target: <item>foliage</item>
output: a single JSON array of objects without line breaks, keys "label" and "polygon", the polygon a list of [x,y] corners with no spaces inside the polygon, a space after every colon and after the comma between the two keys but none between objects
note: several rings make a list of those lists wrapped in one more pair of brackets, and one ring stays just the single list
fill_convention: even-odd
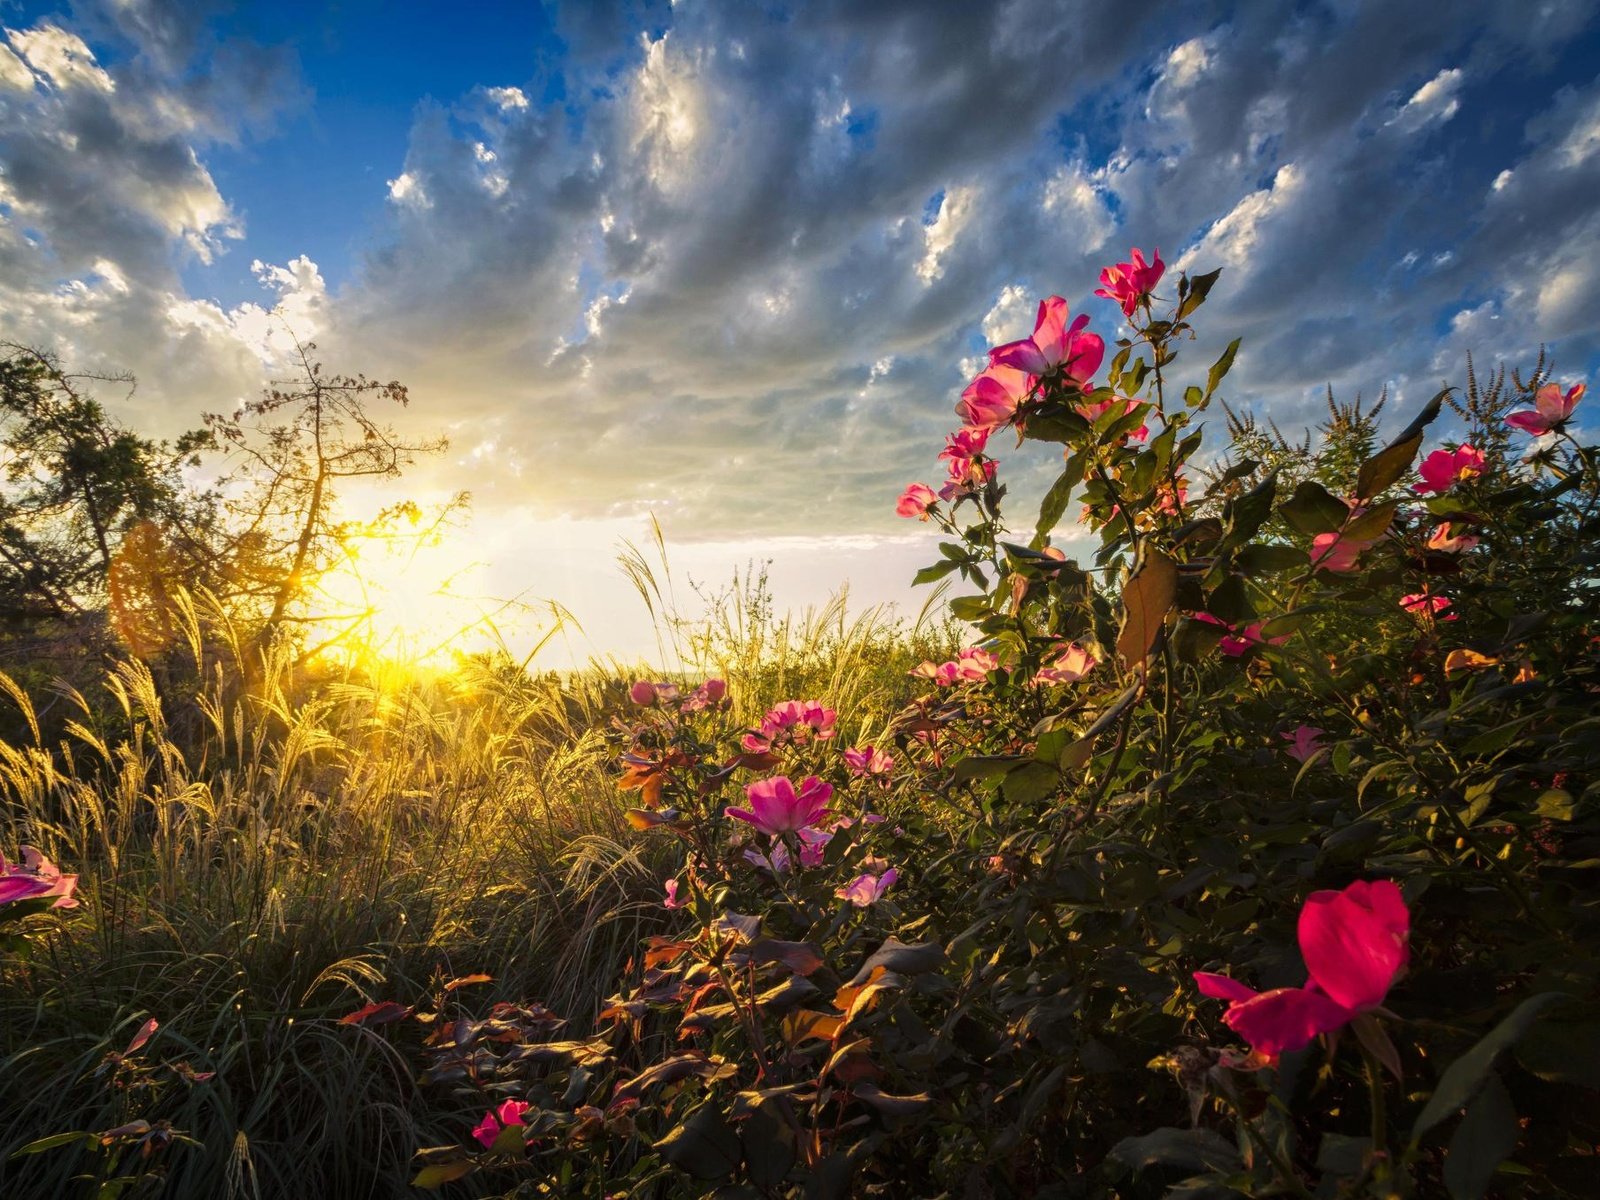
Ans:
[{"label": "foliage", "polygon": [[[86,1166],[87,1134],[135,1119],[188,1132],[140,1185],[180,1194],[394,1194],[405,1181],[458,1194],[674,1197],[1580,1197],[1596,1193],[1600,1066],[1595,604],[1600,452],[1573,436],[1581,386],[1557,385],[1545,365],[1438,394],[1381,447],[1375,411],[1331,402],[1329,423],[1299,446],[1237,414],[1226,458],[1202,448],[1238,345],[1182,385],[1180,359],[1217,274],[1180,275],[1169,302],[1155,296],[1166,268],[1137,254],[1101,275],[1132,333],[1111,347],[1051,296],[1031,337],[998,347],[960,401],[942,486],[912,485],[898,507],[943,535],[924,580],[965,584],[947,609],[974,633],[966,646],[880,624],[776,623],[757,580],[735,588],[705,628],[686,631],[637,550],[629,571],[696,675],[544,683],[503,661],[471,664],[456,678],[311,677],[290,644],[272,645],[254,688],[233,687],[252,639],[205,650],[204,598],[179,604],[179,639],[217,672],[195,702],[203,728],[179,735],[149,669],[123,662],[105,680],[114,721],[78,694],[67,741],[0,744],[8,845],[28,841],[80,874],[81,910],[27,916],[52,925],[5,965],[4,1145],[25,1188],[58,1189]],[[107,1106],[91,1076],[116,1031],[152,1012],[204,1084],[162,1073],[137,1114]],[[1036,515],[1012,533],[994,442],[1006,435],[1062,464]],[[1075,500],[1097,544],[1082,564],[1056,543]],[[1432,444],[1447,404],[1459,437]],[[35,731],[31,697],[9,688]]]}]

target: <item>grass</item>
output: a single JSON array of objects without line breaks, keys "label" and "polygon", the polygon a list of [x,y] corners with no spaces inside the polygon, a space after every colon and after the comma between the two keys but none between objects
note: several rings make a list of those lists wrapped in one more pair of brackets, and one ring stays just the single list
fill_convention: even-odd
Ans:
[{"label": "grass", "polygon": [[[459,1141],[475,1114],[445,1112],[415,1089],[412,1062],[392,1047],[384,1030],[340,1025],[337,1018],[374,999],[411,1003],[445,979],[481,970],[493,976],[472,1001],[535,1000],[582,1023],[611,991],[657,915],[666,846],[632,833],[622,820],[604,733],[634,673],[609,663],[565,678],[529,674],[507,657],[479,657],[444,675],[384,663],[310,675],[279,654],[241,686],[241,642],[220,613],[191,604],[182,621],[187,677],[128,660],[112,664],[88,695],[64,684],[41,696],[0,675],[22,732],[0,745],[0,848],[30,842],[80,876],[81,908],[27,960],[0,961],[0,1195],[89,1195],[87,1154],[71,1147],[13,1160],[16,1148],[52,1132],[109,1129],[135,1116],[163,1117],[198,1142],[169,1151],[168,1196],[386,1196],[403,1192],[416,1146]],[[799,617],[775,616],[760,574],[707,597],[704,615],[683,619],[641,554],[631,575],[655,613],[665,653],[688,676],[723,675],[745,719],[780,698],[819,698],[840,710],[845,737],[872,739],[907,695],[906,669],[944,647],[949,632],[921,620],[909,630],[881,610],[850,616],[843,597]],[[208,1084],[167,1088],[161,1100],[108,1091],[93,1073],[152,1014],[163,1023],[152,1053],[217,1074]]]}]

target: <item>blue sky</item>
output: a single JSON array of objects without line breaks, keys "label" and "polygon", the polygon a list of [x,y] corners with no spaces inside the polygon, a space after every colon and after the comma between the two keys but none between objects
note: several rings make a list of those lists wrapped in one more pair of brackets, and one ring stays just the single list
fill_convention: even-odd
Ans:
[{"label": "blue sky", "polygon": [[[1111,337],[1119,314],[1091,294],[1099,267],[1156,244],[1170,263],[1225,272],[1206,313],[1211,340],[1245,338],[1229,396],[1291,428],[1316,419],[1324,390],[1393,394],[1395,415],[1478,363],[1525,363],[1546,343],[1569,379],[1600,367],[1600,30],[1594,0],[1240,4],[998,2],[447,4],[14,3],[0,6],[0,331],[140,378],[129,413],[148,428],[174,430],[252,394],[278,365],[273,303],[340,368],[406,380],[416,400],[404,420],[451,434],[451,454],[420,469],[408,486],[430,497],[472,490],[475,538],[496,589],[557,598],[586,616],[597,649],[646,649],[609,564],[611,547],[660,518],[682,571],[716,581],[747,559],[774,558],[783,601],[812,602],[848,578],[859,600],[898,599],[929,545],[891,510],[904,483],[931,476],[955,398],[986,343],[1027,333],[1038,297],[1057,291]],[[1041,454],[1001,467],[1024,494],[1051,469]]]}]

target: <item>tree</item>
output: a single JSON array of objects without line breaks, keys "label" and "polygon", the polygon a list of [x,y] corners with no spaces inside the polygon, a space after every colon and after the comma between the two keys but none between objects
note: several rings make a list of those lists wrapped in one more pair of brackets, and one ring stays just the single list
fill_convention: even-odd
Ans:
[{"label": "tree", "polygon": [[[181,468],[198,463],[199,452],[212,441],[209,432],[193,430],[170,442],[148,439],[123,428],[84,387],[85,380],[132,385],[131,377],[69,374],[50,352],[0,342],[0,452],[4,457],[0,499],[0,618],[13,625],[52,619],[80,624],[104,608],[111,577],[129,531],[139,529],[147,551],[162,529],[185,532],[177,539],[194,549],[193,534],[205,527],[209,498],[183,484]],[[162,560],[177,563],[173,553]]]},{"label": "tree", "polygon": [[235,460],[235,472],[222,484],[229,527],[227,559],[231,570],[232,600],[254,610],[258,622],[255,646],[265,648],[288,624],[337,621],[339,614],[295,611],[313,585],[342,559],[341,549],[352,537],[377,538],[393,536],[397,520],[419,511],[409,500],[389,507],[373,522],[362,524],[340,519],[340,487],[357,479],[395,479],[418,455],[440,453],[448,444],[442,437],[409,442],[368,411],[374,400],[408,405],[408,390],[398,382],[329,374],[312,356],[316,345],[296,340],[297,376],[274,384],[234,415],[206,414],[205,421],[213,437]]}]

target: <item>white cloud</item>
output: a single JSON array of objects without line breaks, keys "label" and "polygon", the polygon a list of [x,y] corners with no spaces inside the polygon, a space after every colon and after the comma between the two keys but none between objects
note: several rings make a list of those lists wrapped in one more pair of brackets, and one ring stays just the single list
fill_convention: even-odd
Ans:
[{"label": "white cloud", "polygon": [[37,84],[36,78],[24,62],[3,43],[0,43],[0,88],[26,92],[33,91]]},{"label": "white cloud", "polygon": [[1465,78],[1463,71],[1457,67],[1441,71],[1416,91],[1406,103],[1385,123],[1404,132],[1414,132],[1433,124],[1441,124],[1453,117],[1460,107],[1459,93]]},{"label": "white cloud", "polygon": [[400,175],[388,181],[387,187],[389,199],[397,205],[425,210],[432,205],[424,185],[418,176],[408,171],[403,171]]},{"label": "white cloud", "polygon": [[506,112],[519,111],[528,109],[530,103],[520,87],[507,87],[492,87],[485,89],[485,94],[490,101]]},{"label": "white cloud", "polygon": [[1037,299],[1021,283],[1004,287],[981,323],[982,334],[991,346],[1018,340],[1032,333]]},{"label": "white cloud", "polygon": [[5,30],[12,44],[28,63],[55,87],[63,90],[82,87],[104,92],[115,90],[115,83],[109,74],[99,66],[94,55],[80,37],[47,22],[25,31]]},{"label": "white cloud", "polygon": [[925,251],[917,267],[917,275],[925,283],[930,284],[944,275],[944,260],[950,254],[973,215],[977,191],[975,187],[957,186],[946,190],[935,218],[924,226]]}]

